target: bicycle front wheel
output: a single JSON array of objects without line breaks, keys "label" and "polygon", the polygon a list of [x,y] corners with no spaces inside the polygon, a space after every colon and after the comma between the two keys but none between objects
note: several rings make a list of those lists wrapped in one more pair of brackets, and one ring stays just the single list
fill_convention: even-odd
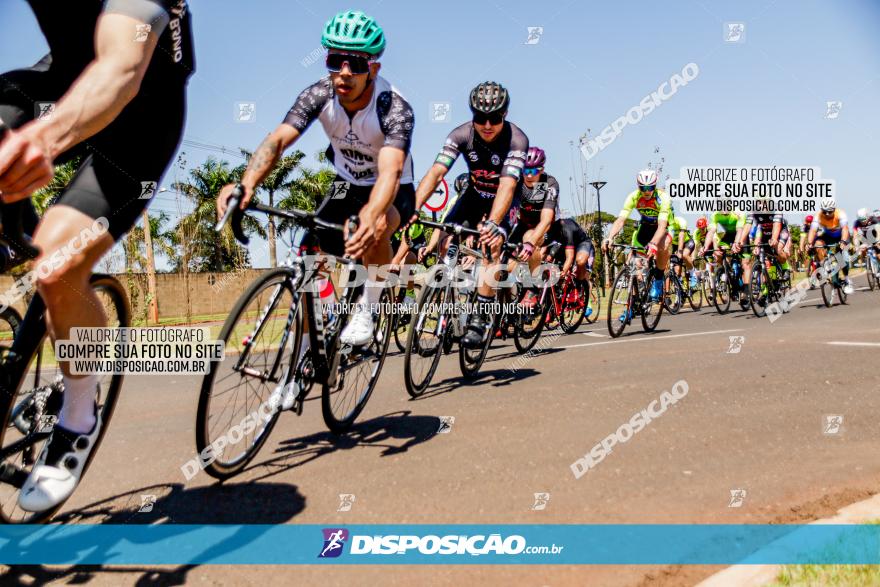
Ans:
[{"label": "bicycle front wheel", "polygon": [[[9,524],[35,524],[47,521],[63,506],[63,502],[50,510],[34,513],[21,510],[18,506],[18,496],[22,485],[33,467],[58,416],[62,400],[61,371],[54,354],[52,344],[46,333],[45,316],[17,334],[20,338],[15,345],[21,355],[14,357],[8,355],[2,359],[4,381],[14,393],[0,393],[0,414],[4,415],[0,428],[0,453],[2,457],[0,471],[0,521]],[[121,284],[113,277],[96,274],[91,276],[90,282],[106,318],[108,328],[121,328],[130,326],[130,312],[127,295]],[[83,477],[97,454],[115,409],[124,376],[120,374],[98,374],[99,387],[95,400],[101,415],[103,426],[82,472]],[[32,303],[43,304],[37,297]]]},{"label": "bicycle front wheel", "polygon": [[253,282],[237,301],[217,337],[224,342],[225,360],[211,362],[211,369],[202,382],[196,418],[196,444],[199,467],[213,477],[223,480],[241,472],[256,455],[268,437],[279,416],[278,406],[273,404],[280,400],[279,394],[270,402],[276,387],[289,384],[294,375],[295,361],[301,343],[303,322],[298,299],[291,282],[292,272],[286,268],[277,268],[266,273]]}]

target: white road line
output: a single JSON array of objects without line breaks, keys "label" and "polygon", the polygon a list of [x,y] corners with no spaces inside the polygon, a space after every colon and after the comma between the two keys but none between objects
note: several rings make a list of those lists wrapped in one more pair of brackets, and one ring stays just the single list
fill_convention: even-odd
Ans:
[{"label": "white road line", "polygon": [[630,342],[643,342],[695,336],[718,334],[744,331],[744,329],[731,329],[727,330],[722,330],[672,335],[656,336],[649,335],[637,338],[630,338],[623,340],[614,340],[597,342],[585,343],[556,347],[560,349],[573,348],[612,344],[620,344]]},{"label": "white road line", "polygon": [[581,333],[582,335],[592,337],[607,338],[607,335],[599,334],[601,333],[594,332],[590,331],[592,332],[585,332]]},{"label": "white road line", "polygon": [[880,347],[880,343],[876,342],[861,342],[839,341],[832,341],[825,344],[840,346],[849,346],[872,347]]}]

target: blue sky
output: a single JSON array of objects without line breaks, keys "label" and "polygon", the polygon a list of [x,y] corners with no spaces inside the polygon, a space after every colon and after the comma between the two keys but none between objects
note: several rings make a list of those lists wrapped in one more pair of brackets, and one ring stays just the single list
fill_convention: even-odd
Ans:
[{"label": "blue sky", "polygon": [[[296,0],[191,0],[198,65],[190,87],[186,140],[205,144],[253,149],[282,118],[300,90],[325,74],[322,58],[305,67],[301,61],[319,47],[322,24],[336,11],[357,6],[377,18],[389,38],[381,74],[397,86],[415,108],[416,124],[413,152],[417,178],[426,172],[449,130],[467,119],[467,92],[479,81],[492,78],[507,85],[513,99],[509,117],[548,153],[548,171],[560,180],[563,208],[579,212],[570,178],[581,184],[581,158],[571,145],[590,128],[595,135],[690,62],[698,64],[700,75],[586,164],[588,182],[600,177],[609,182],[602,192],[602,209],[617,212],[639,169],[656,160],[655,146],[665,159],[665,171],[675,178],[681,166],[816,166],[837,182],[839,200],[851,217],[860,206],[880,207],[880,196],[873,190],[876,147],[880,132],[876,93],[880,88],[880,3],[872,0],[826,0],[627,2],[532,2],[484,0],[436,3],[371,0],[361,3]],[[0,26],[0,71],[30,65],[47,49],[25,0],[4,0]],[[319,125],[314,125],[297,146],[311,156],[328,144]],[[240,160],[190,145],[181,148],[190,167],[213,155],[237,164]],[[256,101],[256,123],[234,122],[235,103]],[[430,120],[431,102],[451,102],[451,121],[439,124]],[[743,43],[724,43],[725,22],[745,23]],[[174,194],[163,193],[153,205],[154,210],[178,211]],[[839,118],[825,119],[826,100],[843,102]],[[539,43],[526,45],[527,27],[545,27]],[[265,265],[265,247],[254,247],[256,265]],[[459,160],[449,178],[465,169]],[[588,209],[596,207],[591,188]],[[173,181],[172,170],[161,185]]]}]

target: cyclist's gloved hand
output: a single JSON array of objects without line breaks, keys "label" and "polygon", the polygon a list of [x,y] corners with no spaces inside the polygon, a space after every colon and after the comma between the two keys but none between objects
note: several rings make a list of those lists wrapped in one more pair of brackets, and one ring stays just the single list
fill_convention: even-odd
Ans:
[{"label": "cyclist's gloved hand", "polygon": [[524,262],[529,260],[534,252],[535,248],[533,244],[527,242],[522,244],[522,248],[518,257],[519,260]]},{"label": "cyclist's gloved hand", "polygon": [[493,246],[502,242],[507,238],[507,234],[504,229],[492,220],[488,220],[483,223],[481,230],[482,235],[480,240],[481,244],[488,244],[489,246]]},{"label": "cyclist's gloved hand", "polygon": [[656,244],[652,242],[650,242],[647,246],[647,251],[649,256],[654,256],[657,254],[658,248]]}]

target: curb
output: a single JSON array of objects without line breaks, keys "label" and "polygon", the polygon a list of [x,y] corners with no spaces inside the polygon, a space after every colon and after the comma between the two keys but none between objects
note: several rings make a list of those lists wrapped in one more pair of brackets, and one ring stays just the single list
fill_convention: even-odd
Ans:
[{"label": "curb", "polygon": [[[749,587],[765,585],[775,580],[783,565],[733,565],[711,576],[698,584],[698,587],[725,587],[731,585],[745,586]],[[835,516],[814,521],[809,525],[824,524],[860,524],[880,518],[880,493],[868,499],[855,503],[840,509]]]}]

